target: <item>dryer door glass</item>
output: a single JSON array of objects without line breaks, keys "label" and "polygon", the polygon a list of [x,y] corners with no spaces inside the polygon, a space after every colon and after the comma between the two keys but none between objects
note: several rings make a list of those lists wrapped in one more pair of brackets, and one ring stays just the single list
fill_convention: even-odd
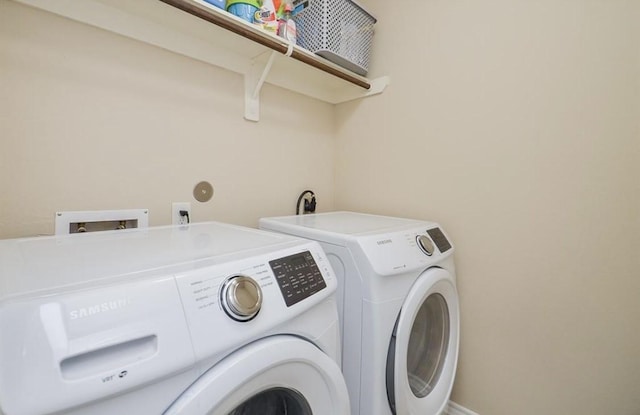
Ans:
[{"label": "dryer door glass", "polygon": [[298,392],[292,389],[274,388],[261,392],[243,403],[227,415],[254,415],[258,414],[265,415],[312,415],[311,409],[306,399]]},{"label": "dryer door glass", "polygon": [[435,293],[428,296],[419,309],[412,326],[409,341],[407,357],[407,374],[410,387],[414,395],[419,398],[427,396],[433,389],[439,380],[444,364],[449,343],[450,328],[448,307],[445,299],[441,294]]},{"label": "dryer door glass", "polygon": [[459,310],[455,282],[448,271],[435,267],[427,270],[420,276],[409,292],[400,311],[389,348],[387,382],[389,403],[392,413],[400,415],[411,414],[442,414],[449,399],[455,375],[458,348]]}]

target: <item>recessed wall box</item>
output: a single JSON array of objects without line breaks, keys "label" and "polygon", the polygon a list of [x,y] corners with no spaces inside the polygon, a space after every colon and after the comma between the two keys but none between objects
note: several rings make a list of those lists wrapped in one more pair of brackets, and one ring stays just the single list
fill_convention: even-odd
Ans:
[{"label": "recessed wall box", "polygon": [[56,212],[55,219],[55,235],[90,232],[134,228],[148,228],[148,209],[129,209],[127,210],[80,211],[66,211]]}]

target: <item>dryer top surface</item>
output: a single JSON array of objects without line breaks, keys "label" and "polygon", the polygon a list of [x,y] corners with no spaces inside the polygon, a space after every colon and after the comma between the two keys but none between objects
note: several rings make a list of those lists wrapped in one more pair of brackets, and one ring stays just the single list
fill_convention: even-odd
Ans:
[{"label": "dryer top surface", "polygon": [[325,213],[280,217],[260,219],[260,228],[284,232],[318,240],[324,240],[323,235],[340,239],[352,239],[359,236],[368,236],[376,234],[383,234],[412,228],[437,225],[429,222],[416,220],[342,211]]}]

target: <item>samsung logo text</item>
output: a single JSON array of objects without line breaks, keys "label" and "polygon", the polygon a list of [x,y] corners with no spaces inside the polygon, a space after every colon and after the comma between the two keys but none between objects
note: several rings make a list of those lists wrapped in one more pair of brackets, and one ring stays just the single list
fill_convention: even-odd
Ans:
[{"label": "samsung logo text", "polygon": [[131,301],[125,298],[105,302],[89,306],[76,309],[69,312],[69,316],[71,320],[75,320],[93,316],[99,314],[103,313],[117,310],[125,307],[129,305]]}]

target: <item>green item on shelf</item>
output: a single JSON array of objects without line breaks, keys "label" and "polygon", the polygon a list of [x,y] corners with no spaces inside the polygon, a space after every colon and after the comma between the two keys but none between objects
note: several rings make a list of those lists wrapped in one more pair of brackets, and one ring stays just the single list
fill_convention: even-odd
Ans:
[{"label": "green item on shelf", "polygon": [[262,0],[227,0],[226,3],[226,9],[228,9],[231,5],[236,4],[248,4],[255,7],[259,9],[262,5]]}]

